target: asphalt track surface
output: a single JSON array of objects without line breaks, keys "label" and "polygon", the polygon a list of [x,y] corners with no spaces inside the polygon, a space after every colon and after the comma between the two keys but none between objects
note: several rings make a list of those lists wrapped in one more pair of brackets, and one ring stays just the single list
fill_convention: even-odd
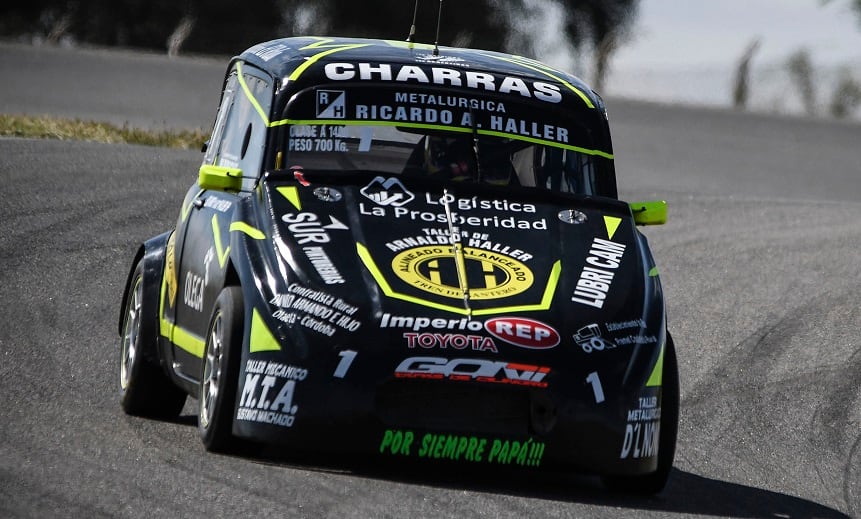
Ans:
[{"label": "asphalt track surface", "polygon": [[[677,460],[666,490],[654,498],[637,498],[606,493],[593,479],[554,474],[451,472],[350,465],[329,461],[206,454],[198,439],[191,399],[176,423],[125,417],[118,404],[118,312],[128,264],[138,242],[171,227],[201,157],[197,152],[76,142],[0,139],[0,517],[847,517],[861,517],[861,259],[861,125],[644,104],[610,99],[621,195],[625,199],[665,198],[670,204],[669,224],[646,229],[659,264],[680,361],[682,404]],[[225,61],[101,51],[69,51],[0,45],[0,112],[63,115],[159,127],[208,127],[215,113]]]}]

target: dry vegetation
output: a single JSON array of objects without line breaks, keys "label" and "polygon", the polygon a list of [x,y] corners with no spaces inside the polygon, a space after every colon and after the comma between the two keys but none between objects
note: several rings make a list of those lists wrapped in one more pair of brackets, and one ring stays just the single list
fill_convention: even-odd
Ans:
[{"label": "dry vegetation", "polygon": [[199,149],[208,136],[203,130],[148,130],[126,126],[121,127],[108,123],[75,119],[69,119],[46,116],[32,116],[0,114],[0,136],[90,141],[109,143],[123,143],[189,149]]}]

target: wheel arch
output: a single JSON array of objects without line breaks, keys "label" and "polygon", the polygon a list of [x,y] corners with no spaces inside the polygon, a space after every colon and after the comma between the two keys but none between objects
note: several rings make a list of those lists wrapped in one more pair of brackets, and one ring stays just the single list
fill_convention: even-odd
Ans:
[{"label": "wheel arch", "polygon": [[[167,243],[173,231],[169,231],[146,241],[139,246],[133,258],[127,276],[122,298],[118,323],[118,333],[121,337],[123,333],[123,312],[128,302],[130,285],[137,263],[143,259],[143,283],[144,301],[149,302],[147,313],[153,320],[147,324],[156,327],[153,329],[158,330],[158,304],[160,296],[160,290],[164,268]],[[144,350],[144,354],[147,359],[157,361],[157,352]]]}]

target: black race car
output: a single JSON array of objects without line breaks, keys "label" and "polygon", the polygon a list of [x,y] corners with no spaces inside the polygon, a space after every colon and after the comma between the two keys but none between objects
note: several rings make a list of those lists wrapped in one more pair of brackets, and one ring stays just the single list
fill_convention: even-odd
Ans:
[{"label": "black race car", "polygon": [[241,440],[403,461],[568,470],[601,475],[611,487],[651,493],[662,489],[673,463],[678,417],[678,373],[658,273],[645,238],[635,226],[665,222],[665,202],[626,203],[618,200],[607,116],[602,100],[579,79],[527,58],[478,50],[433,47],[405,42],[332,38],[289,38],[258,44],[230,61],[220,105],[196,184],[188,190],[174,229],[143,242],[132,262],[119,321],[121,402],[127,414],[177,417],[188,394],[199,401],[199,433],[207,450],[226,450]]}]

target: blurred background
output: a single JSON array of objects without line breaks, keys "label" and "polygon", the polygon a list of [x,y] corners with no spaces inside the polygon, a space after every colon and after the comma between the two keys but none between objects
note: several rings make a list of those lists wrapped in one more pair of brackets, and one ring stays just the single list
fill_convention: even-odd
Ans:
[{"label": "blurred background", "polygon": [[[861,121],[861,0],[723,0],[719,2],[693,2],[686,0],[451,0],[444,3],[439,39],[440,45],[469,46],[532,56],[582,77],[603,95],[669,103],[680,103]],[[52,46],[114,46],[180,55],[234,55],[259,41],[295,35],[341,35],[406,39],[417,4],[408,0],[242,0],[6,0],[0,11],[0,36],[6,40]],[[418,1],[416,41],[433,43],[440,3],[435,0]]]}]

